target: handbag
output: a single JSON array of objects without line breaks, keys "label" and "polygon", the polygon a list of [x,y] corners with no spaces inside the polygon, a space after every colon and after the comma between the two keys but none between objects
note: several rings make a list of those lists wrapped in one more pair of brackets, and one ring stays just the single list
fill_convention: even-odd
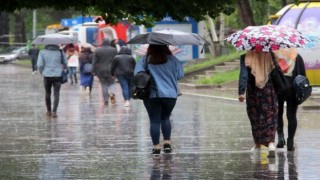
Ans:
[{"label": "handbag", "polygon": [[269,52],[271,53],[272,60],[274,64],[275,68],[272,70],[270,74],[272,82],[273,82],[274,88],[276,92],[276,93],[280,93],[285,94],[289,91],[291,87],[290,83],[286,77],[285,76],[283,72],[278,64],[276,60],[273,52]]},{"label": "handbag", "polygon": [[92,71],[92,64],[90,63],[85,63],[83,67],[83,73],[87,75],[91,75]]},{"label": "handbag", "polygon": [[62,50],[60,50],[61,58],[61,64],[63,65],[63,69],[61,75],[61,84],[63,84],[67,82],[68,80],[68,70],[66,66],[63,61],[63,57]]},{"label": "handbag", "polygon": [[295,78],[293,82],[293,86],[295,93],[295,98],[296,102],[298,105],[301,104],[307,99],[311,96],[312,90],[312,86],[311,86],[309,81],[307,77],[302,75],[300,75],[299,66],[298,68],[298,74]]},{"label": "handbag", "polygon": [[149,97],[150,87],[151,82],[152,78],[148,70],[148,66],[147,57],[146,60],[145,71],[138,72],[133,78],[133,84],[131,96],[134,99],[139,99],[143,100]]}]

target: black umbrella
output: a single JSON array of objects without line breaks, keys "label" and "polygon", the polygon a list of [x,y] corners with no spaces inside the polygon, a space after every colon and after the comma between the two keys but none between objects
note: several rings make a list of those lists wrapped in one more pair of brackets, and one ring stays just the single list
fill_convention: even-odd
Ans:
[{"label": "black umbrella", "polygon": [[144,34],[140,34],[136,36],[127,42],[129,44],[146,44],[167,45],[174,45],[172,46],[181,45],[204,45],[209,44],[208,42],[199,35],[194,33],[189,33],[173,30],[161,30],[159,31],[151,32]]}]

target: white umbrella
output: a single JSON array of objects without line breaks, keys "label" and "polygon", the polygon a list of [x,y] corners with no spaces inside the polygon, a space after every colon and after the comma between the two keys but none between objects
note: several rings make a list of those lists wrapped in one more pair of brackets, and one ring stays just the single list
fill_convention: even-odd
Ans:
[{"label": "white umbrella", "polygon": [[32,42],[32,44],[45,44],[43,45],[54,44],[58,45],[61,44],[69,44],[78,43],[78,40],[74,37],[68,35],[58,34],[47,34],[45,35],[41,35],[36,37]]}]

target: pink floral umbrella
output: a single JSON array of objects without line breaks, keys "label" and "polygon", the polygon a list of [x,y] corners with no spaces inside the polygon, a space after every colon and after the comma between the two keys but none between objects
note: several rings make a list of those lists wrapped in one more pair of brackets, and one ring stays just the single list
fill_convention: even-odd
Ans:
[{"label": "pink floral umbrella", "polygon": [[302,35],[298,30],[291,28],[282,26],[272,25],[265,25],[263,26],[249,26],[242,30],[236,32],[227,37],[225,40],[230,43],[238,50],[251,50],[268,52],[273,51],[281,49],[279,48],[303,47],[310,41]]}]

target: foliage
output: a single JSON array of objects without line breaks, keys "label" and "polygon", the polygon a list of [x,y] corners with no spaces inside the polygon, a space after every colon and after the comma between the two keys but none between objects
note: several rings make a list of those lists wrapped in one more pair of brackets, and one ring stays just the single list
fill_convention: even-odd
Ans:
[{"label": "foliage", "polygon": [[219,73],[218,73],[206,78],[201,79],[197,81],[197,84],[208,85],[215,85],[222,84],[227,82],[234,81],[239,79],[239,75],[240,71],[239,69],[235,70],[225,72]]},{"label": "foliage", "polygon": [[66,4],[64,1],[46,0],[47,1],[39,0],[28,1],[24,0],[1,1],[0,11],[6,11],[13,12],[24,8],[31,9],[37,9],[47,7],[51,7],[57,10],[67,10],[71,8],[78,11],[88,12],[93,10],[103,16],[106,22],[115,24],[121,20],[126,19],[139,25],[143,24],[147,26],[152,26],[154,22],[161,20],[164,16],[171,16],[174,20],[183,21],[187,17],[191,17],[198,21],[205,19],[205,15],[208,15],[213,18],[219,16],[220,11],[226,14],[231,14],[235,10],[234,8],[235,0],[183,0],[165,0],[161,1],[145,0],[76,0],[78,1],[70,0]]},{"label": "foliage", "polygon": [[235,52],[233,52],[226,55],[221,56],[216,58],[211,59],[207,61],[202,62],[202,63],[191,65],[184,67],[185,74],[186,73],[187,73],[203,69],[204,68],[212,66],[219,64],[223,62],[225,62],[229,61],[234,60],[240,57],[240,55],[244,53],[245,52],[239,51]]}]

